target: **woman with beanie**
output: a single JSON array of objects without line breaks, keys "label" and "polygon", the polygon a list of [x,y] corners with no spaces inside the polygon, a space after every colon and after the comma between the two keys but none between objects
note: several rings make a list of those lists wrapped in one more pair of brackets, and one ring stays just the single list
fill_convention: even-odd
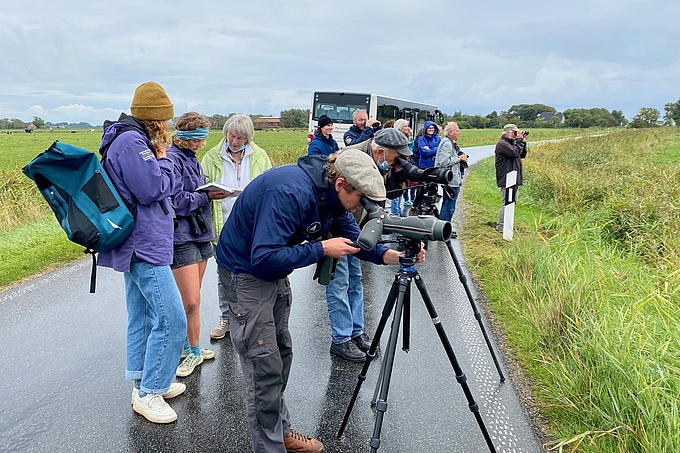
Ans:
[{"label": "woman with beanie", "polygon": [[111,252],[99,254],[98,264],[123,273],[128,317],[126,343],[126,378],[134,381],[132,396],[132,409],[154,423],[169,423],[177,420],[177,415],[165,400],[179,395],[187,389],[183,383],[172,383],[186,333],[186,319],[181,298],[170,268],[173,258],[173,244],[174,222],[170,198],[173,188],[173,164],[166,156],[168,120],[174,116],[173,105],[162,87],[153,81],[139,86],[135,91],[131,107],[132,117],[122,113],[117,123],[106,122],[100,150],[103,155],[103,164],[117,190],[134,212],[134,227],[129,237]]},{"label": "woman with beanie", "polygon": [[308,146],[308,155],[321,154],[327,156],[339,150],[339,147],[332,135],[333,127],[333,121],[326,115],[321,115],[318,120],[315,135],[313,139]]},{"label": "woman with beanie", "polygon": [[[266,152],[253,141],[254,133],[254,126],[250,116],[242,114],[231,115],[223,127],[224,138],[214,147],[207,151],[201,162],[207,182],[219,182],[230,188],[242,190],[256,177],[272,167],[271,161]],[[226,197],[222,199],[213,199],[212,204],[212,224],[215,237],[213,244],[217,243],[222,227],[226,222],[238,197],[238,193],[225,193]],[[210,333],[210,338],[217,340],[224,338],[229,331],[228,303],[226,299],[226,290],[218,279],[217,285],[220,314],[219,324]]]},{"label": "woman with beanie", "polygon": [[200,315],[200,290],[208,259],[214,255],[214,250],[211,242],[214,238],[211,217],[211,201],[225,198],[228,193],[220,191],[196,192],[197,188],[206,182],[202,167],[196,157],[196,151],[204,145],[209,133],[209,121],[201,114],[194,112],[187,112],[176,120],[172,146],[168,149],[167,156],[174,163],[175,179],[172,201],[175,211],[177,224],[174,234],[174,254],[171,268],[181,295],[187,319],[187,334],[182,355],[183,360],[176,372],[177,377],[187,377],[205,359],[213,359],[215,355],[214,351],[199,347],[199,341],[201,320]]}]

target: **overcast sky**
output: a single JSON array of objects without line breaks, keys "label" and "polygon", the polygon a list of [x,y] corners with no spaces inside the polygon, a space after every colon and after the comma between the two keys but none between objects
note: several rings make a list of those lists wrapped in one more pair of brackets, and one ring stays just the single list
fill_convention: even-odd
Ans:
[{"label": "overcast sky", "polygon": [[373,0],[368,2],[287,0],[224,1],[119,0],[19,0],[3,1],[0,10],[0,116],[28,121],[37,116],[51,122],[88,122],[96,126],[128,110],[135,87],[151,79],[163,85],[174,104],[176,116],[192,109],[208,115],[236,112],[278,115],[282,109],[309,108],[313,90],[364,91],[436,104],[446,113],[486,114],[509,109],[514,104],[542,103],[558,109],[603,107],[622,111],[630,120],[642,106],[663,110],[664,104],[680,100],[680,2],[673,0],[458,1]]}]

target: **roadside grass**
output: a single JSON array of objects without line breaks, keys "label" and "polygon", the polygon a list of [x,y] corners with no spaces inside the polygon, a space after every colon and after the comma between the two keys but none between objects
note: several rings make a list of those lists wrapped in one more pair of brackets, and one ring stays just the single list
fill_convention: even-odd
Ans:
[{"label": "roadside grass", "polygon": [[467,261],[489,301],[492,315],[503,331],[514,356],[521,362],[533,383],[540,411],[548,418],[553,451],[604,452],[680,452],[680,244],[679,131],[673,127],[645,131],[627,131],[611,136],[548,143],[531,147],[525,163],[525,184],[519,192],[514,242],[503,241],[494,228],[500,202],[492,159],[477,164],[465,184],[466,208],[461,236]]}]

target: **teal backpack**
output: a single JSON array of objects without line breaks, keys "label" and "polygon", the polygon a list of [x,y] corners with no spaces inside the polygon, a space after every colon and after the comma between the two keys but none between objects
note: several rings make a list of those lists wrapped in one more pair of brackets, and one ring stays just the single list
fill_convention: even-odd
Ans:
[{"label": "teal backpack", "polygon": [[49,148],[26,165],[22,170],[25,175],[34,181],[40,192],[51,208],[65,233],[70,240],[85,247],[84,253],[92,254],[93,263],[90,286],[90,292],[95,293],[96,275],[96,252],[109,252],[122,243],[131,233],[134,221],[133,211],[119,194],[106,173],[96,154],[73,145],[55,141]]}]

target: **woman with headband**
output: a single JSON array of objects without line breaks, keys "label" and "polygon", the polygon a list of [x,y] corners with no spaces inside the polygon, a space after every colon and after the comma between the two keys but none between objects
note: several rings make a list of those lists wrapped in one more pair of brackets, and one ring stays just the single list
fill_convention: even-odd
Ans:
[{"label": "woman with headband", "polygon": [[173,240],[174,252],[171,268],[184,305],[187,322],[187,332],[182,355],[182,361],[176,371],[178,377],[188,376],[206,359],[214,359],[215,352],[199,346],[200,327],[200,290],[208,259],[214,255],[212,241],[214,237],[211,216],[211,200],[225,197],[227,193],[219,191],[196,192],[196,188],[206,183],[203,170],[196,156],[196,151],[204,145],[208,135],[209,122],[203,115],[189,111],[176,120],[172,146],[167,150],[167,157],[174,163],[174,186],[172,200],[177,222]]}]

